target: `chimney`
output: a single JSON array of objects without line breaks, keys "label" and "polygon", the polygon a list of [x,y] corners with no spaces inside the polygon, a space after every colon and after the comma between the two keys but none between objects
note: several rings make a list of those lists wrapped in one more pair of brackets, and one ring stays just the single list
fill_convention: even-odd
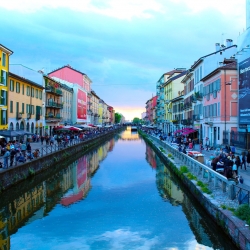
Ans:
[{"label": "chimney", "polygon": [[233,40],[231,39],[226,39],[226,47],[229,47],[233,45]]},{"label": "chimney", "polygon": [[216,52],[220,50],[220,43],[216,43],[215,46]]}]

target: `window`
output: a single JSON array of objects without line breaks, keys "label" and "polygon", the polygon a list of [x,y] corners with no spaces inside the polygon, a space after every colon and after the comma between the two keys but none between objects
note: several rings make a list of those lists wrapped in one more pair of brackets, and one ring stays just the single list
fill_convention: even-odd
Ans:
[{"label": "window", "polygon": [[26,91],[27,96],[30,96],[30,88],[31,87],[27,86],[27,93]]},{"label": "window", "polygon": [[24,96],[24,88],[25,88],[23,83],[22,86],[22,93]]},{"label": "window", "polygon": [[14,80],[10,80],[10,83],[9,90],[13,92],[14,90]]},{"label": "window", "polygon": [[7,116],[7,110],[1,110],[1,125],[7,125],[8,123],[8,122],[7,119],[8,121]]},{"label": "window", "polygon": [[40,90],[39,93],[39,99],[42,100],[42,90]]},{"label": "window", "polygon": [[35,88],[31,87],[31,97],[34,97],[34,89]]},{"label": "window", "polygon": [[6,106],[7,104],[7,92],[6,91],[2,89],[0,93],[1,94],[0,103],[1,105]]},{"label": "window", "polygon": [[3,51],[2,54],[2,66],[6,67],[6,55]]},{"label": "window", "polygon": [[18,82],[16,82],[16,93],[20,93],[20,83]]},{"label": "window", "polygon": [[13,113],[13,101],[10,101],[10,113]]},{"label": "window", "polygon": [[6,71],[2,70],[1,71],[0,80],[0,84],[5,85],[3,86],[7,86],[7,75]]},{"label": "window", "polygon": [[220,140],[220,127],[218,127],[218,140]]},{"label": "window", "polygon": [[16,102],[16,113],[19,113],[19,102]]},{"label": "window", "polygon": [[24,103],[22,103],[22,113],[24,113]]},{"label": "window", "polygon": [[36,89],[35,92],[35,96],[38,100],[38,89]]},{"label": "window", "polygon": [[26,104],[26,113],[30,113],[30,105],[28,104]]},{"label": "window", "polygon": [[[218,109],[218,116],[220,116],[220,103],[219,101],[217,105]],[[218,140],[219,140],[219,139],[218,138]]]},{"label": "window", "polygon": [[34,105],[31,105],[31,114],[34,115]]}]

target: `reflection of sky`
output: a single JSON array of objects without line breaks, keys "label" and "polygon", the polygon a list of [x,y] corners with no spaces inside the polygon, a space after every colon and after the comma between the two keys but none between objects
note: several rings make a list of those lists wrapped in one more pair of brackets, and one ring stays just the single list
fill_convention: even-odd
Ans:
[{"label": "reflection of sky", "polygon": [[129,142],[119,140],[112,153],[100,164],[100,168],[91,181],[92,188],[88,195],[85,199],[73,204],[68,207],[64,207],[59,204],[45,217],[35,221],[19,229],[17,233],[11,236],[11,249],[30,249],[34,250],[47,249],[92,249],[125,249],[123,250],[132,249],[144,250],[153,249],[194,249],[197,245],[196,241],[181,207],[174,207],[168,202],[164,202],[157,192],[157,188],[155,182],[155,172],[145,160],[145,144],[134,141]]}]

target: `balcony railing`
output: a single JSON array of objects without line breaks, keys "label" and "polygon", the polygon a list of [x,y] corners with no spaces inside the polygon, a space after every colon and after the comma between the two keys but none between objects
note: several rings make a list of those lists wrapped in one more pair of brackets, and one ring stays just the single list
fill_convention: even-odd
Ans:
[{"label": "balcony railing", "polygon": [[49,114],[45,116],[45,120],[48,122],[59,121],[63,118],[59,115],[61,114],[52,115],[54,114]]},{"label": "balcony railing", "polygon": [[7,105],[6,100],[6,98],[0,98],[0,105],[6,106]]},{"label": "balcony railing", "polygon": [[46,103],[46,107],[60,108],[61,110],[63,108],[63,104],[57,103],[53,101],[49,101]]},{"label": "balcony railing", "polygon": [[203,99],[203,94],[199,92],[195,92],[194,95],[195,98],[200,101]]},{"label": "balcony railing", "polygon": [[52,86],[46,86],[45,90],[47,91],[45,92],[49,92],[62,96],[62,90],[59,89]]}]

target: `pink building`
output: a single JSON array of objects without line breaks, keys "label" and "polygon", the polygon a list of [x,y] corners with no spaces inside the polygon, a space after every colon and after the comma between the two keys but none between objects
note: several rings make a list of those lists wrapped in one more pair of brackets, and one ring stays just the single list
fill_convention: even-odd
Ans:
[{"label": "pink building", "polygon": [[72,120],[73,124],[76,123],[83,123],[81,124],[87,123],[87,124],[91,122],[91,117],[87,112],[88,109],[89,111],[91,84],[92,82],[87,75],[73,68],[69,65],[67,65],[53,71],[48,74],[50,77],[59,81],[64,81],[66,82],[62,82],[67,85],[70,84],[74,91],[73,95],[72,106]]},{"label": "pink building", "polygon": [[157,104],[157,96],[155,96],[153,97],[146,102],[146,118],[145,116],[146,121],[150,124],[154,123],[155,115],[155,108]]},{"label": "pink building", "polygon": [[[229,144],[229,133],[232,131],[236,132],[238,124],[237,118],[238,114],[238,90],[237,63],[235,59],[224,59],[224,65],[216,69],[202,79],[200,80],[204,82],[204,103],[203,101],[204,109],[204,122],[203,127],[204,137],[206,141],[202,142],[205,144],[209,142],[210,146],[214,146],[222,144]],[[227,134],[227,137],[224,135]]]}]

